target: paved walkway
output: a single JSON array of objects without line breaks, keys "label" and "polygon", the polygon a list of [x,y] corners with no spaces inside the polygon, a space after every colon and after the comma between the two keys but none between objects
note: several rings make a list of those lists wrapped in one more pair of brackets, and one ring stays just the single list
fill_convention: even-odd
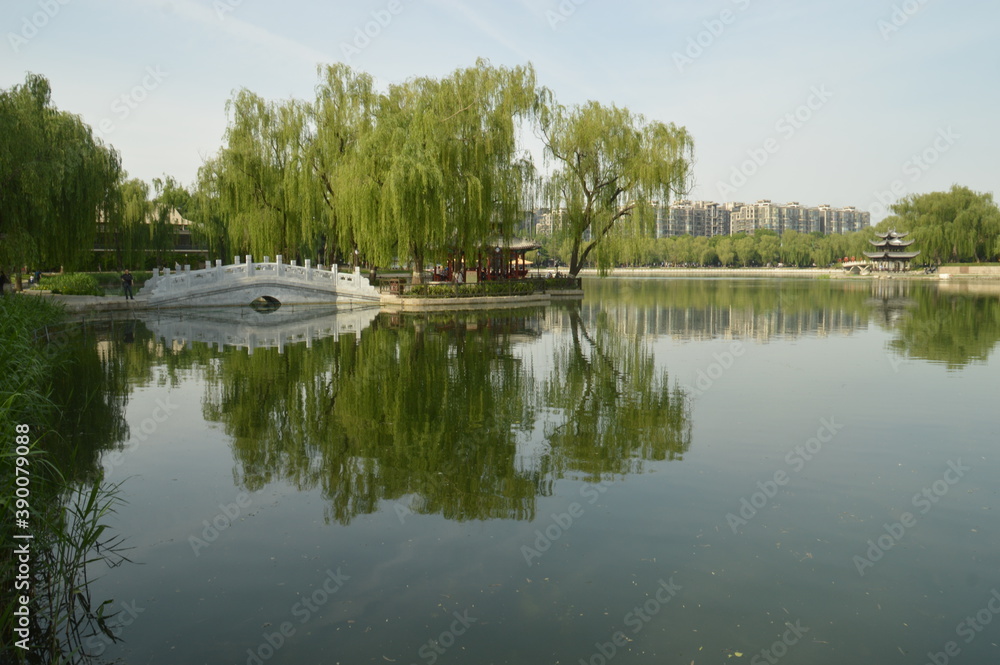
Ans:
[{"label": "paved walkway", "polygon": [[61,294],[55,295],[44,291],[24,290],[21,295],[45,298],[64,305],[67,311],[73,312],[96,311],[139,310],[149,308],[147,296],[138,296],[133,300],[127,300],[122,296],[88,296],[66,295]]}]

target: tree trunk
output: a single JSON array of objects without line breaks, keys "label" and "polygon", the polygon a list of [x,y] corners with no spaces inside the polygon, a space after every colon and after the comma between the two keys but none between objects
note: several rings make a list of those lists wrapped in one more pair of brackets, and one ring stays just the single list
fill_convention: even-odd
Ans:
[{"label": "tree trunk", "polygon": [[575,238],[573,244],[573,248],[571,254],[569,273],[570,277],[577,277],[578,273],[581,268],[579,264],[579,250],[580,242],[579,238]]},{"label": "tree trunk", "polygon": [[411,281],[412,284],[423,284],[423,258],[422,253],[415,248],[413,251],[413,267]]}]

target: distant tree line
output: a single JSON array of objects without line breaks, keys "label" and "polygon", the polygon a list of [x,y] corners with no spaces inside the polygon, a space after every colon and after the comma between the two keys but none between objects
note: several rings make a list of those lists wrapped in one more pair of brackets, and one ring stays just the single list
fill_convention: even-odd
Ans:
[{"label": "distant tree line", "polygon": [[[893,214],[874,227],[849,234],[802,233],[790,230],[780,235],[771,230],[761,229],[752,234],[740,233],[729,236],[685,236],[653,238],[651,230],[626,224],[616,229],[615,240],[604,248],[604,265],[629,266],[683,265],[694,266],[749,267],[771,266],[824,267],[845,259],[865,260],[863,251],[871,251],[875,233],[893,229],[911,234],[906,238],[916,240],[912,248],[921,252],[915,261],[915,265],[938,265],[951,262],[995,262],[1000,260],[1000,210],[989,193],[977,193],[967,188],[955,185],[947,192],[937,192],[908,196],[891,207]],[[539,238],[544,247],[538,252],[540,261],[558,261],[568,265],[573,254],[570,235],[558,230],[553,235]],[[600,263],[591,260],[590,267],[601,267]]]}]

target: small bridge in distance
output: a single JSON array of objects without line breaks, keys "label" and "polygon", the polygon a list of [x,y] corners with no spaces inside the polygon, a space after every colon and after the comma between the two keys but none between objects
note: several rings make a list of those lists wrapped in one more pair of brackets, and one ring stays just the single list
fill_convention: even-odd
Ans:
[{"label": "small bridge in distance", "polygon": [[300,267],[295,261],[285,264],[280,254],[273,263],[265,256],[263,262],[254,262],[249,254],[243,263],[237,256],[233,264],[223,265],[221,259],[203,269],[192,270],[186,265],[180,271],[155,270],[151,279],[146,282],[139,294],[147,298],[150,306],[159,307],[226,306],[248,305],[260,299],[271,304],[380,304],[380,294],[355,267],[352,273],[341,273],[336,263],[328,269],[312,266],[309,259]]}]

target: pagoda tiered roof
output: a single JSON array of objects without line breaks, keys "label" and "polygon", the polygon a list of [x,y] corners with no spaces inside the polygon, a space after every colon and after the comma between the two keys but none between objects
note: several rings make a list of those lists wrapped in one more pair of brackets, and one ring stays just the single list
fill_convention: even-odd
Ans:
[{"label": "pagoda tiered roof", "polygon": [[890,230],[884,233],[875,233],[880,240],[869,240],[870,244],[880,249],[880,251],[874,252],[862,252],[867,258],[878,260],[909,260],[914,258],[920,254],[920,251],[913,252],[901,251],[905,248],[913,244],[915,240],[901,240],[910,233],[907,232],[899,233],[894,230]]},{"label": "pagoda tiered roof", "polygon": [[920,254],[920,251],[910,252],[893,251],[887,250],[886,251],[876,252],[862,252],[865,256],[871,259],[907,260],[914,258]]}]

